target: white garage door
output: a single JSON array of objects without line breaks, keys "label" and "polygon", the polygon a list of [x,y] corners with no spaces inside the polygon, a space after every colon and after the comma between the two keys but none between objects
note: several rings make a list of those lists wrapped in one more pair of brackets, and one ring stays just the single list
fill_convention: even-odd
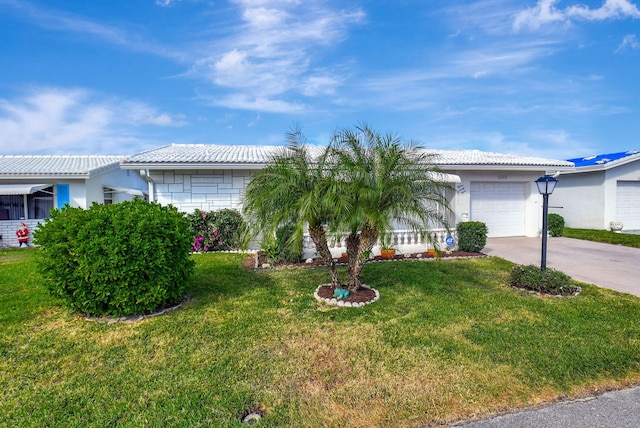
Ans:
[{"label": "white garage door", "polygon": [[525,183],[471,182],[471,220],[484,222],[488,228],[488,237],[521,236],[525,235]]},{"label": "white garage door", "polygon": [[640,230],[640,182],[622,181],[617,182],[616,213],[616,220],[622,222],[625,230]]}]

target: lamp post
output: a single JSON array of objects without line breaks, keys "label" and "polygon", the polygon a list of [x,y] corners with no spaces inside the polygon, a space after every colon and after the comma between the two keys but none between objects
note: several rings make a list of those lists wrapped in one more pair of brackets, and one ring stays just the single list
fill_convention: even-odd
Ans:
[{"label": "lamp post", "polygon": [[549,175],[545,175],[545,176],[538,178],[535,182],[538,188],[539,193],[543,196],[543,216],[542,239],[541,269],[542,271],[546,270],[547,239],[548,231],[548,203],[549,195],[552,194],[557,183],[557,179]]}]

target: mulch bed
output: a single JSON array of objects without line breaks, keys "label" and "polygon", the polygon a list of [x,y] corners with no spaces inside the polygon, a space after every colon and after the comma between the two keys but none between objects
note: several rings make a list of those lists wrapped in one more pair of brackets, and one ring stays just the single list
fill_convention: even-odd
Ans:
[{"label": "mulch bed", "polygon": [[[342,300],[345,302],[356,303],[366,303],[374,300],[376,296],[375,291],[369,288],[361,288],[354,293],[350,293],[350,295]],[[330,299],[334,297],[335,286],[328,285],[324,285],[319,287],[317,291],[318,296],[325,299]]]},{"label": "mulch bed", "polygon": [[[406,260],[418,260],[433,259],[437,257],[425,251],[416,253],[406,254],[396,254],[393,259],[387,259],[377,256],[369,260],[369,262],[397,261]],[[325,266],[324,262],[319,258],[315,258],[310,264],[303,261],[299,263],[295,263],[279,262],[274,264],[270,264],[270,267],[312,267]],[[443,252],[440,257],[444,259],[467,257],[482,257],[486,256],[484,253],[459,251],[453,251],[449,253]],[[248,269],[254,269],[256,265],[255,255],[251,255],[242,265]],[[267,262],[266,255],[260,251],[257,254],[258,260],[257,267],[261,268]],[[347,258],[340,257],[335,260],[339,264],[347,264]]]}]

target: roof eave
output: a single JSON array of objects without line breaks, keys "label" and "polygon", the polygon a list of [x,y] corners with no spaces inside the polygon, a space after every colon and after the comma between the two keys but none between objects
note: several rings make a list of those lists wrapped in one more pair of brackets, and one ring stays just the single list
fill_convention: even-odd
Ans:
[{"label": "roof eave", "polygon": [[252,170],[265,168],[267,164],[265,163],[243,163],[239,162],[229,163],[203,162],[186,163],[176,162],[164,162],[160,163],[152,162],[126,162],[120,165],[122,169],[139,170],[183,170],[206,169],[221,169]]},{"label": "roof eave", "polygon": [[491,164],[483,165],[485,164],[439,164],[438,166],[443,169],[468,170],[507,170],[532,172],[545,171],[561,171],[559,172],[571,171],[576,168],[572,166],[548,165],[513,165]]},{"label": "roof eave", "polygon": [[640,160],[640,155],[636,155],[627,157],[613,161],[602,164],[584,166],[580,166],[576,167],[572,173],[579,173],[592,172],[605,171],[611,169],[631,163]]},{"label": "roof eave", "polygon": [[44,180],[42,179],[51,180],[66,180],[81,179],[86,180],[92,177],[90,174],[49,174],[42,173],[38,174],[0,174],[0,180]]}]

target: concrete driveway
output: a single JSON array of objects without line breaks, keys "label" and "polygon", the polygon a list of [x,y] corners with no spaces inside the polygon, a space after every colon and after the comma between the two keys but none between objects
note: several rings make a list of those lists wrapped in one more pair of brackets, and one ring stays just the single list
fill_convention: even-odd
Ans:
[{"label": "concrete driveway", "polygon": [[[559,270],[569,275],[575,280],[635,295],[640,297],[640,249],[561,237],[549,237],[548,241],[547,254],[547,267]],[[487,244],[482,252],[488,255],[500,257],[519,264],[529,264],[540,265],[541,257],[541,238],[513,237],[511,238],[487,238]]]}]

